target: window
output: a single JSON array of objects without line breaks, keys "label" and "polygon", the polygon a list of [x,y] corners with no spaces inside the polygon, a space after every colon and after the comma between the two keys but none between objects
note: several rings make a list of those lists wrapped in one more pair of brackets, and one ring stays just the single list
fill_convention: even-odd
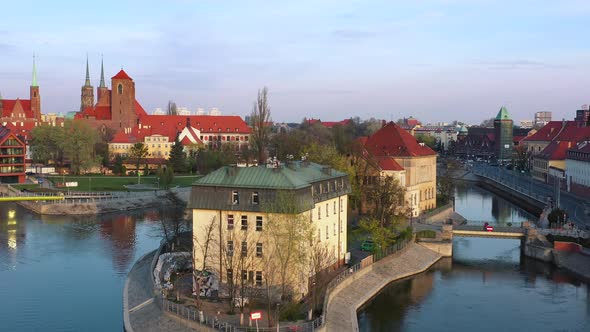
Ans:
[{"label": "window", "polygon": [[241,272],[242,280],[247,281],[248,274],[247,270],[242,270]]},{"label": "window", "polygon": [[234,245],[232,240],[228,240],[227,243],[227,256],[233,256],[234,246]]},{"label": "window", "polygon": [[333,203],[333,210],[335,215],[337,212],[337,207],[336,206],[337,204],[335,200]]},{"label": "window", "polygon": [[328,228],[330,227],[326,226],[326,239],[329,239],[329,229]]},{"label": "window", "polygon": [[256,286],[262,286],[262,272],[260,271],[256,271]]},{"label": "window", "polygon": [[258,192],[253,192],[252,195],[252,204],[257,205],[259,204],[259,197]]},{"label": "window", "polygon": [[262,225],[263,219],[262,221],[262,216],[256,216],[256,231],[262,231]]},{"label": "window", "polygon": [[246,215],[242,215],[241,218],[241,230],[247,230],[248,228],[248,216]]},{"label": "window", "polygon": [[118,89],[118,94],[122,94],[123,90],[123,88],[122,84],[118,84],[117,91]]},{"label": "window", "polygon": [[227,280],[233,280],[233,270],[231,269],[227,269]]},{"label": "window", "polygon": [[245,241],[243,241],[241,245],[241,253],[242,257],[246,257],[247,255],[247,242]]},{"label": "window", "polygon": [[343,212],[343,200],[344,199],[340,198],[340,211]]},{"label": "window", "polygon": [[238,205],[239,203],[239,195],[238,191],[233,191],[232,194],[232,204],[234,205]]},{"label": "window", "polygon": [[336,223],[334,223],[333,226],[333,235],[336,236]]},{"label": "window", "polygon": [[251,282],[255,281],[254,280],[254,271],[249,271],[248,274],[248,280]]},{"label": "window", "polygon": [[318,219],[321,220],[321,206],[318,206]]},{"label": "window", "polygon": [[227,229],[229,230],[233,230],[234,228],[234,216],[232,215],[228,215],[227,218]]},{"label": "window", "polygon": [[329,205],[330,204],[326,203],[326,217],[330,216],[329,215]]},{"label": "window", "polygon": [[258,257],[262,257],[263,250],[262,249],[262,243],[257,243],[256,246],[256,256]]}]

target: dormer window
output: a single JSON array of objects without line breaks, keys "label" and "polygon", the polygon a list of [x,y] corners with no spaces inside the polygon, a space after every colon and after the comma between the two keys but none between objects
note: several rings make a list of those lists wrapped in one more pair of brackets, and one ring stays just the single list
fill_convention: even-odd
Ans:
[{"label": "dormer window", "polygon": [[252,195],[252,204],[257,205],[259,204],[259,197],[258,192],[253,192]]},{"label": "dormer window", "polygon": [[232,194],[232,204],[234,205],[238,205],[239,203],[239,195],[238,191],[233,191]]}]

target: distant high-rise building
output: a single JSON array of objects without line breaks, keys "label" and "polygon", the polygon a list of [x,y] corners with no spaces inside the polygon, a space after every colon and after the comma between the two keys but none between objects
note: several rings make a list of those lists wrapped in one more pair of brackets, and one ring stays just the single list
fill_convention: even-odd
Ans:
[{"label": "distant high-rise building", "polygon": [[166,114],[163,110],[162,108],[156,108],[153,112],[152,114],[155,115],[164,115]]},{"label": "distant high-rise building", "polygon": [[551,121],[552,117],[552,112],[536,112],[535,115],[534,122],[534,126],[539,127],[541,127],[545,125]]},{"label": "distant high-rise building", "polygon": [[521,120],[520,123],[520,127],[523,128],[532,128],[533,126],[533,120]]},{"label": "distant high-rise building", "polygon": [[576,111],[576,116],[575,121],[581,126],[585,126],[583,127],[590,125],[590,112],[589,107],[587,104],[583,104],[585,105],[582,105],[581,109]]},{"label": "distant high-rise building", "polygon": [[209,115],[214,116],[219,116],[221,115],[221,111],[217,108],[212,108],[210,111]]},{"label": "distant high-rise building", "polygon": [[177,115],[182,115],[186,116],[187,115],[191,115],[191,113],[189,109],[185,107],[178,107],[177,110]]},{"label": "distant high-rise building", "polygon": [[202,108],[197,108],[196,113],[196,115],[203,116],[201,115],[206,115],[205,110]]}]

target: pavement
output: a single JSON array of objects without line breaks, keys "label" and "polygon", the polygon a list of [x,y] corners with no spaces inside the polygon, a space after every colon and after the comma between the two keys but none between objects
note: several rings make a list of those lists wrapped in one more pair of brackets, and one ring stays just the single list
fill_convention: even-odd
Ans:
[{"label": "pavement", "polygon": [[151,271],[151,263],[156,251],[153,251],[137,261],[131,270],[128,275],[124,292],[124,315],[126,332],[157,332],[161,331],[174,332],[193,332],[198,330],[190,328],[182,324],[179,320],[165,314],[160,308],[156,302],[158,301],[154,296],[153,287],[150,275]]},{"label": "pavement", "polygon": [[409,243],[406,248],[399,252],[373,264],[369,267],[360,270],[346,279],[332,290],[329,296],[326,314],[326,323],[322,330],[327,331],[358,331],[357,309],[369,300],[392,281],[400,279],[420,273],[426,270],[440,259],[441,255],[416,243]]}]

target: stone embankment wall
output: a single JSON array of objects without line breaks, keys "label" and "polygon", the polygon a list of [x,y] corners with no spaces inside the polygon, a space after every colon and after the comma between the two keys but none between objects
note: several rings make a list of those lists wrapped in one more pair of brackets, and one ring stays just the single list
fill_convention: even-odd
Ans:
[{"label": "stone embankment wall", "polygon": [[50,215],[91,215],[152,207],[167,205],[179,205],[186,204],[190,195],[190,191],[176,191],[172,192],[164,191],[160,191],[156,192],[152,195],[143,195],[136,197],[121,198],[104,200],[98,200],[94,202],[88,202],[88,200],[83,200],[68,202],[63,202],[47,203],[32,201],[21,201],[17,203],[22,206],[39,214]]}]

